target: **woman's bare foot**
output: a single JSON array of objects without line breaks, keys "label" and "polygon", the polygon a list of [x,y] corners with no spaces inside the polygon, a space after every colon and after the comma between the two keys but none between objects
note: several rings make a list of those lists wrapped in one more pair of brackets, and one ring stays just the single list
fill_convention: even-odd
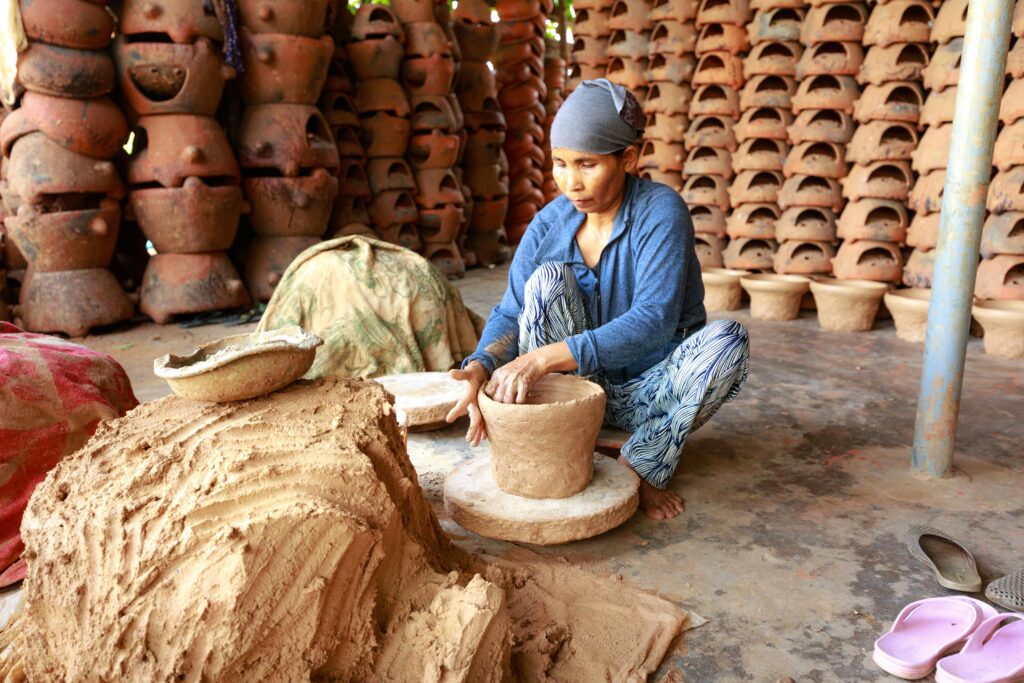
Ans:
[{"label": "woman's bare foot", "polygon": [[[671,490],[663,490],[656,488],[640,477],[640,506],[650,519],[664,520],[676,517],[684,510],[684,503],[681,497]],[[633,469],[625,457],[620,455],[617,459],[622,464],[632,470]]]}]

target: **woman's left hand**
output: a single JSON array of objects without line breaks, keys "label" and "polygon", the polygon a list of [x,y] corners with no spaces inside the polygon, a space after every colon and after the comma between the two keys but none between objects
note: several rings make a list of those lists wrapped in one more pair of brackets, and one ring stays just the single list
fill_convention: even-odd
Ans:
[{"label": "woman's left hand", "polygon": [[519,357],[496,369],[485,388],[485,393],[495,401],[503,403],[514,403],[521,404],[525,402],[531,388],[547,374],[546,363],[541,353],[534,351]]}]

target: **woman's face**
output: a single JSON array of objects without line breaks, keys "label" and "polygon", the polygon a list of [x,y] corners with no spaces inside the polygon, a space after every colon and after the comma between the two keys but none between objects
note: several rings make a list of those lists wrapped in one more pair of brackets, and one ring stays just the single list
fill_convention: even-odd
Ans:
[{"label": "woman's face", "polygon": [[636,148],[625,149],[621,155],[610,154],[600,155],[559,148],[552,149],[553,167],[553,177],[559,189],[573,204],[578,211],[586,213],[603,213],[616,207],[624,190],[626,173],[636,156]]}]

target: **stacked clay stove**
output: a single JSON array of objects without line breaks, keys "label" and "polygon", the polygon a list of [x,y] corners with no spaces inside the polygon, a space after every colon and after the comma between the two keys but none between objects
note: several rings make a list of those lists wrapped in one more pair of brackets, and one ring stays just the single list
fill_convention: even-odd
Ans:
[{"label": "stacked clay stove", "polygon": [[[546,92],[544,104],[546,112],[544,127],[545,141],[550,139],[550,128],[556,114],[564,100],[566,77],[566,60],[562,57],[560,52],[562,43],[557,40],[547,39],[544,60],[544,77]],[[553,176],[553,162],[550,145],[545,143],[544,179],[543,190],[545,203],[550,202],[560,194],[557,184]]]},{"label": "stacked clay stove", "polygon": [[287,267],[300,253],[319,242],[326,231],[338,187],[339,156],[328,122],[317,106],[335,50],[332,37],[324,34],[328,1],[298,2],[294,0],[247,0],[240,2],[241,40],[245,70],[241,77],[241,93],[246,105],[239,134],[239,162],[245,176],[241,184],[251,206],[250,223],[255,235],[245,261],[245,281],[254,299],[267,302]]},{"label": "stacked clay stove", "polygon": [[26,330],[84,335],[89,329],[121,321],[132,316],[135,308],[109,269],[118,237],[124,186],[112,161],[128,138],[128,125],[120,110],[107,96],[115,87],[115,68],[108,51],[115,22],[104,2],[74,2],[63,3],[21,2],[21,15],[30,46],[18,56],[17,79],[26,90],[19,107],[4,119],[0,133],[3,156],[3,201],[6,207],[5,227],[11,242],[4,251],[13,271],[27,265],[19,296],[20,306],[15,312]]},{"label": "stacked clay stove", "polygon": [[[925,94],[921,86],[930,51],[929,38],[933,16],[932,6],[923,0],[898,0],[874,6],[865,30],[864,43],[868,48],[857,79],[864,88],[854,112],[858,125],[847,151],[847,159],[851,164],[851,176],[865,179],[882,174],[898,179],[908,173],[908,165],[919,142],[918,127]],[[844,241],[844,253],[852,247],[859,261],[851,264],[853,277],[895,282],[892,275],[911,226],[903,183],[892,183],[890,192],[876,190],[872,196],[862,195],[847,204],[838,222],[838,234]],[[927,210],[926,201],[912,223],[918,234],[931,233],[927,239],[931,249],[937,236],[938,214]]]},{"label": "stacked clay stove", "polygon": [[731,201],[730,190],[736,172],[733,155],[739,149],[734,129],[740,115],[739,92],[744,85],[743,56],[749,46],[746,25],[751,20],[751,10],[747,0],[702,0],[696,16],[695,27],[699,32],[695,47],[697,59],[691,84],[695,90],[690,108],[690,123],[685,137],[686,155],[682,196],[697,214],[695,225],[700,231],[697,240],[697,253],[702,265],[718,267],[732,263],[737,267],[752,269],[770,269],[773,243],[739,237],[735,243],[725,247],[726,218],[732,205],[754,201],[740,188],[755,171],[743,169],[736,177],[737,201]]},{"label": "stacked clay stove", "polygon": [[[650,33],[654,25],[651,16],[651,0],[615,0],[611,7],[607,24],[610,36],[606,49],[607,59],[606,76],[611,82],[616,83],[630,90],[641,104],[646,104],[649,86],[646,74],[649,53]],[[681,170],[682,159],[680,158],[677,164]],[[676,103],[675,107],[686,107],[681,103]]]},{"label": "stacked clay stove", "polygon": [[581,81],[605,77],[609,59],[607,51],[610,34],[608,23],[612,4],[609,0],[576,0],[571,4],[576,17],[572,26],[573,40],[570,56],[569,76],[566,85],[567,92],[571,92]]},{"label": "stacked clay stove", "polygon": [[550,0],[500,0],[497,4],[499,44],[492,61],[497,70],[498,96],[507,124],[504,148],[509,164],[509,205],[505,221],[508,238],[512,243],[518,243],[530,222],[544,205],[545,122],[547,118],[544,67],[546,16],[552,9]]},{"label": "stacked clay stove", "polygon": [[502,263],[510,256],[509,241],[504,227],[508,204],[508,162],[503,147],[505,139],[505,118],[497,98],[498,92],[495,76],[488,64],[498,45],[498,32],[491,19],[491,9],[484,0],[460,0],[455,12],[454,29],[462,59],[457,77],[456,90],[468,135],[462,162],[464,186],[469,190],[472,202],[467,242],[468,249],[474,254],[477,264],[487,266]]}]

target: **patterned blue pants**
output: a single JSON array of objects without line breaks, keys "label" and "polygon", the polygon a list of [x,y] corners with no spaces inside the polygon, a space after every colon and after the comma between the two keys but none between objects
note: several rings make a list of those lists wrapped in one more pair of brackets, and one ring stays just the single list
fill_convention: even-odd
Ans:
[{"label": "patterned blue pants", "polygon": [[[724,403],[732,400],[740,391],[748,375],[749,339],[747,330],[735,321],[715,320],[690,335],[666,359],[625,383],[614,384],[599,376],[590,378],[603,386],[607,394],[606,422],[633,434],[622,447],[622,453],[637,473],[656,488],[666,488],[678,464],[687,435],[706,423]],[[520,355],[593,328],[571,266],[559,263],[544,263],[526,282],[524,294],[524,309],[520,317],[519,348]]]}]

